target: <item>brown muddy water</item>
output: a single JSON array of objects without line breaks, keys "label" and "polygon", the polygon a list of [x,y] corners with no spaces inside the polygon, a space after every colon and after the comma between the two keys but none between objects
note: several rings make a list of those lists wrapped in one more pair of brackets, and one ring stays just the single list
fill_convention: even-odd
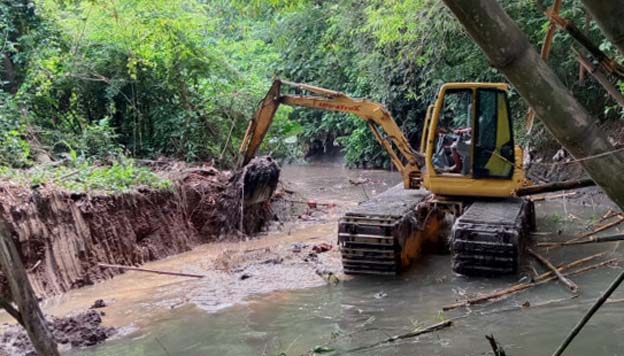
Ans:
[{"label": "brown muddy water", "polygon": [[[123,335],[94,348],[72,351],[72,355],[308,355],[317,345],[336,350],[332,354],[385,355],[485,355],[490,349],[483,335],[492,333],[510,355],[549,355],[599,294],[618,273],[619,268],[602,268],[572,278],[581,288],[577,299],[557,283],[544,285],[495,303],[442,313],[442,306],[471,295],[504,287],[519,280],[522,276],[494,279],[460,277],[451,273],[449,255],[426,255],[407,272],[395,278],[352,278],[329,286],[313,272],[309,265],[287,257],[284,263],[246,264],[240,261],[229,261],[229,271],[215,270],[214,261],[222,260],[227,251],[262,251],[261,259],[284,255],[292,243],[300,241],[335,240],[336,219],[344,209],[388,188],[400,181],[397,173],[378,171],[347,170],[338,166],[318,166],[286,166],[281,175],[289,188],[319,202],[336,203],[337,207],[306,221],[283,226],[281,230],[261,239],[240,243],[214,243],[162,261],[150,263],[148,267],[205,273],[209,276],[200,280],[132,273],[128,273],[94,286],[80,289],[46,302],[46,310],[58,314],[87,307],[96,299],[102,298],[111,302],[104,319],[108,325],[125,326]],[[603,307],[572,344],[566,355],[624,355],[624,303],[613,303]],[[539,239],[569,238],[603,214],[606,208],[576,201],[555,200],[536,204]],[[450,327],[441,331],[356,352],[349,350],[449,318],[468,314]],[[555,262],[566,262],[607,249],[617,257],[622,257],[622,249],[614,243],[597,246],[567,247],[551,251],[546,255]],[[543,307],[532,307],[514,311],[501,311],[528,302],[534,305],[553,300],[560,301]],[[326,255],[325,264],[340,269],[337,251]],[[348,179],[367,178],[370,183],[358,186],[349,185]],[[251,274],[251,279],[239,280],[243,273]],[[614,299],[624,296],[623,290],[615,293]]]}]

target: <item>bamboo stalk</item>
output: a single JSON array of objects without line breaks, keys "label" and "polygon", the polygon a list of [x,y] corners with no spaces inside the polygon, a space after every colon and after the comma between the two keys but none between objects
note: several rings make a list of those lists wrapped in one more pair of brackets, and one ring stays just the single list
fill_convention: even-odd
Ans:
[{"label": "bamboo stalk", "polygon": [[529,248],[528,252],[543,265],[553,272],[561,282],[565,285],[575,294],[578,290],[578,286],[574,282],[562,275],[556,267],[549,261],[545,257],[541,255]]},{"label": "bamboo stalk", "polygon": [[572,192],[563,193],[548,195],[549,194],[534,196],[529,199],[534,202],[539,201],[549,200],[568,197],[577,195],[579,191],[574,191]]},{"label": "bamboo stalk", "polygon": [[[551,271],[549,271],[537,277],[534,282],[529,282],[519,283],[510,287],[484,295],[456,303],[443,306],[443,311],[451,310],[470,305],[479,304],[498,298],[512,294],[555,280],[556,278]],[[617,258],[613,258],[608,260],[576,270],[570,273],[563,275],[568,276],[575,275],[613,263],[617,261]],[[562,266],[558,268],[560,272],[577,266],[588,261],[604,255],[606,253],[600,253],[598,254],[586,257]]]},{"label": "bamboo stalk", "polygon": [[564,352],[567,347],[591,318],[600,307],[607,301],[610,296],[619,286],[624,280],[624,271],[622,271],[610,285],[606,291],[601,295],[583,317],[575,326],[557,349],[553,354],[553,356],[560,356]]},{"label": "bamboo stalk", "polygon": [[173,272],[158,270],[142,268],[130,266],[118,265],[114,264],[98,263],[98,266],[108,268],[116,268],[124,270],[130,270],[157,274],[168,275],[179,276],[183,277],[204,278],[204,275],[194,274],[187,273]]}]

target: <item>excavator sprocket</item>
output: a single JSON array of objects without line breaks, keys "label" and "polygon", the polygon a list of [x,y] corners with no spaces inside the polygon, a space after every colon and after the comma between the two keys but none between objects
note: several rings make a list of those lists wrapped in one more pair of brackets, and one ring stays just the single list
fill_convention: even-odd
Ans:
[{"label": "excavator sprocket", "polygon": [[533,205],[531,201],[519,198],[509,198],[504,200],[477,201],[471,204],[455,222],[452,229],[450,242],[452,257],[452,268],[454,272],[466,275],[493,276],[517,273],[519,261],[530,232],[535,227]]},{"label": "excavator sprocket", "polygon": [[424,190],[405,190],[402,185],[398,185],[350,210],[339,220],[338,240],[342,256],[343,269],[346,274],[363,274],[394,275],[400,273],[420,251],[426,241],[437,239],[438,216],[434,214],[428,214],[424,209],[418,209],[418,205],[425,200],[430,193]]}]

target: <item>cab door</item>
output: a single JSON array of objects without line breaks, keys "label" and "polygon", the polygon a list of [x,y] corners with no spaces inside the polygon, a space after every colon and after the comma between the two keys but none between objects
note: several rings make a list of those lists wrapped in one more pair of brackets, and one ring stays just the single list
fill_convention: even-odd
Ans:
[{"label": "cab door", "polygon": [[509,107],[506,92],[492,88],[477,88],[476,93],[476,114],[473,132],[474,151],[473,160],[473,178],[482,178],[511,179],[513,173],[515,161],[511,119],[509,113]]}]

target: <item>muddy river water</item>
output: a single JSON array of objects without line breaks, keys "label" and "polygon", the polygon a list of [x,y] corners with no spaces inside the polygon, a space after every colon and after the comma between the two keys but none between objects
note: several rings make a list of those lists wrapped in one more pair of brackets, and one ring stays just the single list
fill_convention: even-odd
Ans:
[{"label": "muddy river water", "polygon": [[[46,311],[57,313],[88,307],[94,300],[102,298],[110,302],[104,319],[107,324],[124,327],[122,335],[97,347],[69,352],[73,355],[305,355],[315,349],[333,354],[381,355],[484,355],[490,350],[484,335],[492,333],[510,355],[550,355],[565,335],[618,272],[620,268],[602,268],[573,277],[581,289],[576,299],[558,283],[546,284],[495,303],[442,313],[442,306],[471,295],[504,287],[517,281],[521,276],[495,279],[467,278],[452,274],[448,255],[426,255],[407,272],[397,277],[346,279],[335,285],[329,284],[297,263],[256,264],[243,271],[234,269],[227,273],[208,272],[225,251],[261,249],[267,253],[274,245],[289,246],[298,241],[333,240],[335,236],[336,218],[344,209],[401,181],[396,172],[348,170],[335,165],[285,166],[282,176],[288,188],[319,202],[337,204],[322,215],[286,226],[264,238],[242,243],[218,243],[202,246],[191,252],[149,264],[149,267],[207,273],[209,277],[199,280],[152,275],[130,272],[94,286],[74,291],[46,302]],[[603,307],[572,344],[566,355],[624,355],[624,303],[612,303]],[[607,208],[584,202],[557,199],[536,204],[539,239],[566,238],[585,228],[590,221],[602,215]],[[546,253],[554,261],[563,263],[604,250],[620,258],[623,252],[616,243],[561,248]],[[455,321],[451,327],[429,334],[354,352],[350,350],[450,318],[466,316]],[[505,310],[528,302],[534,306],[517,310]],[[349,179],[367,182],[360,185],[349,184]],[[621,298],[624,294],[622,289],[613,298]],[[253,277],[242,280],[244,272]],[[555,300],[545,306],[538,305]]]}]

